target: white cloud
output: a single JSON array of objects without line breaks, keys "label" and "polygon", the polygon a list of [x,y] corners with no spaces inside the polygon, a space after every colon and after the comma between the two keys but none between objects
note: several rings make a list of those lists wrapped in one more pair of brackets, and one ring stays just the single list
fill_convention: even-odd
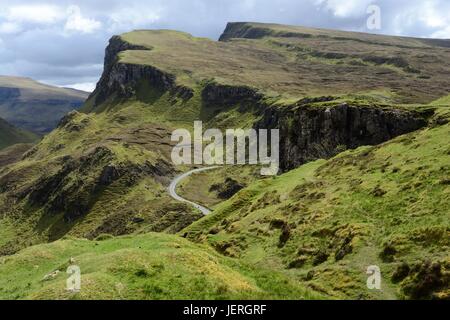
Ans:
[{"label": "white cloud", "polygon": [[369,5],[374,1],[372,0],[344,0],[346,1],[338,0],[316,0],[317,5],[324,5],[326,9],[333,12],[334,16],[342,18],[360,16],[366,14],[366,10]]},{"label": "white cloud", "polygon": [[0,24],[0,34],[14,34],[20,32],[22,29],[20,25],[16,23],[12,22],[4,22]]},{"label": "white cloud", "polygon": [[366,31],[367,7],[371,4],[380,5],[382,20],[382,28],[378,33],[425,37],[450,38],[450,0],[246,0],[126,0],[0,0],[0,72],[4,73],[28,76],[63,86],[70,86],[85,90],[93,88],[95,82],[101,74],[105,46],[112,35],[136,29],[147,29],[158,28],[181,30],[200,36],[217,39],[228,21],[254,21],[269,22],[335,29]]},{"label": "white cloud", "polygon": [[12,6],[8,9],[4,15],[5,19],[16,23],[28,22],[42,24],[49,24],[54,23],[64,18],[64,13],[59,7],[51,5],[41,4],[29,4],[25,5]]},{"label": "white cloud", "polygon": [[450,26],[447,26],[447,27],[441,30],[434,32],[431,36],[431,37],[436,38],[450,39]]},{"label": "white cloud", "polygon": [[427,26],[434,28],[439,28],[444,27],[450,24],[447,17],[449,13],[445,12],[444,13],[438,8],[439,4],[434,1],[424,2],[421,9],[418,13],[418,17],[417,17],[419,21],[423,21]]},{"label": "white cloud", "polygon": [[98,21],[94,19],[86,18],[81,14],[81,9],[77,6],[70,6],[67,10],[68,17],[64,29],[67,31],[77,31],[83,33],[91,33],[101,28],[102,24]]},{"label": "white cloud", "polygon": [[113,32],[126,30],[128,31],[137,28],[141,28],[145,26],[149,26],[154,23],[160,20],[163,9],[160,7],[151,8],[147,7],[131,7],[129,6],[113,12],[109,16],[109,30]]},{"label": "white cloud", "polygon": [[93,92],[96,86],[96,83],[92,82],[88,82],[86,83],[77,83],[65,86],[65,87],[75,89],[84,91],[89,92]]}]

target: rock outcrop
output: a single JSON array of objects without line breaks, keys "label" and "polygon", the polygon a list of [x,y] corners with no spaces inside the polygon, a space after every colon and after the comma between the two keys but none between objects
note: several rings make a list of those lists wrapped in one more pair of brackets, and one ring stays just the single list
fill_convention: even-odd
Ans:
[{"label": "rock outcrop", "polygon": [[259,39],[263,38],[267,36],[286,37],[287,38],[291,37],[302,38],[309,38],[313,36],[308,33],[297,32],[281,31],[275,31],[267,27],[260,26],[256,26],[252,24],[244,22],[234,22],[232,23],[228,23],[225,30],[221,36],[220,35],[219,41],[227,41],[234,38],[255,39]]},{"label": "rock outcrop", "polygon": [[[305,163],[321,158],[329,158],[347,149],[352,149],[364,145],[376,145],[398,136],[418,129],[427,125],[427,115],[390,106],[362,105],[332,102],[336,98],[331,96],[305,98],[290,106],[279,107],[267,102],[263,92],[250,86],[222,84],[212,80],[204,79],[201,95],[202,109],[215,108],[218,113],[234,106],[240,106],[239,112],[253,112],[259,120],[253,125],[256,129],[280,129],[281,144],[280,149],[281,169],[285,171],[295,168]],[[112,38],[106,51],[105,70],[95,92],[91,96],[94,107],[113,97],[126,99],[135,97],[139,84],[143,80],[154,89],[161,91],[168,91],[184,100],[193,96],[193,89],[177,85],[175,76],[150,65],[141,65],[124,63],[119,60],[119,53],[126,50],[152,50],[152,48],[133,45],[116,36]],[[222,42],[234,37],[247,38],[258,38],[268,35],[273,35],[274,30],[242,23],[230,23],[221,38]],[[330,106],[317,105],[326,102]],[[283,33],[283,38],[291,35]],[[296,37],[303,35],[295,33]]]},{"label": "rock outcrop", "polygon": [[229,106],[234,105],[238,103],[247,102],[256,103],[263,98],[263,95],[257,92],[257,90],[252,88],[243,86],[239,86],[223,85],[215,83],[208,83],[204,88],[202,92],[202,100],[205,105],[222,105]]},{"label": "rock outcrop", "polygon": [[269,107],[264,109],[262,119],[254,126],[257,128],[280,129],[280,158],[282,170],[286,171],[297,167],[307,162],[322,158],[329,158],[347,149],[352,149],[365,145],[376,145],[403,134],[417,130],[427,125],[426,114],[421,114],[404,110],[371,106],[358,106],[344,103],[328,107],[322,107],[303,105],[293,108],[287,108]]},{"label": "rock outcrop", "polygon": [[106,49],[103,74],[94,91],[87,101],[92,101],[94,108],[100,105],[109,98],[116,97],[123,99],[131,98],[136,92],[137,87],[141,81],[147,81],[148,84],[157,90],[164,91],[170,90],[181,98],[186,99],[190,98],[193,94],[191,89],[181,86],[177,86],[175,82],[176,77],[153,66],[147,65],[132,64],[120,62],[118,53],[129,50],[151,50],[151,48],[131,44],[125,41],[119,36],[115,36],[110,39],[108,47]]}]

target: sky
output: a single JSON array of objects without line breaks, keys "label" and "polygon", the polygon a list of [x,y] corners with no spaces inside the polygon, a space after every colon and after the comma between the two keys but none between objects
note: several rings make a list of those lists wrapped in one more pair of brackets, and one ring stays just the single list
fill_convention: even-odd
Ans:
[{"label": "sky", "polygon": [[[188,32],[194,35],[214,39],[218,38],[228,22],[243,21],[267,22],[396,35],[450,39],[450,0],[188,0],[0,0],[0,74],[30,77],[45,83],[92,91],[101,74],[103,67],[104,50],[111,36],[136,29],[173,29]],[[380,29],[368,29],[367,20],[373,15],[373,4],[380,9]]]}]

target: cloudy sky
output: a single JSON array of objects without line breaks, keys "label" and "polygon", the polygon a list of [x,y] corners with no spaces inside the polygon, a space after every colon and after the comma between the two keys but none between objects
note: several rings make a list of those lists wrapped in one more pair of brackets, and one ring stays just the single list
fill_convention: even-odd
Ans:
[{"label": "cloudy sky", "polygon": [[247,21],[270,22],[347,30],[367,31],[368,7],[373,4],[378,5],[381,10],[381,28],[377,33],[423,37],[450,38],[450,0],[236,0],[46,0],[0,0],[0,74],[26,76],[51,84],[89,90],[93,89],[101,73],[105,46],[110,36],[135,29],[175,29],[185,31],[197,36],[202,36],[217,39],[228,21]]}]

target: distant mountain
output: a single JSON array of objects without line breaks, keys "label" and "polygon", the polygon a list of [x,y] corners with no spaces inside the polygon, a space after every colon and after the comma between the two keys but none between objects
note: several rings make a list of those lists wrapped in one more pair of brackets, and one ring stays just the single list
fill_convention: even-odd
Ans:
[{"label": "distant mountain", "polygon": [[21,129],[15,127],[4,120],[0,118],[0,150],[9,146],[20,143],[28,143],[35,142],[39,137],[38,135],[28,131]]},{"label": "distant mountain", "polygon": [[78,109],[89,95],[87,92],[66,88],[61,88],[47,85],[40,83],[28,78],[0,76],[0,116],[17,127],[41,134],[47,133],[53,129],[64,115],[74,109]]}]

